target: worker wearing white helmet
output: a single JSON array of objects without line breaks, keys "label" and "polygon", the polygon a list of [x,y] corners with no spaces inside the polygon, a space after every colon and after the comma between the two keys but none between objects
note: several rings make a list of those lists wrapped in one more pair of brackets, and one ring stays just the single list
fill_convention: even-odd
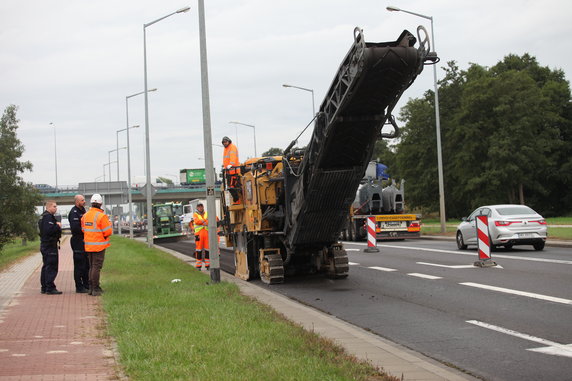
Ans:
[{"label": "worker wearing white helmet", "polygon": [[85,250],[88,255],[90,267],[89,276],[89,284],[90,282],[89,294],[95,296],[99,296],[103,291],[100,286],[100,272],[103,266],[105,255],[105,249],[110,246],[110,237],[112,234],[112,225],[108,217],[101,208],[103,201],[101,194],[94,194],[90,201],[92,206],[90,210],[82,216],[81,222],[84,235],[84,240]]}]

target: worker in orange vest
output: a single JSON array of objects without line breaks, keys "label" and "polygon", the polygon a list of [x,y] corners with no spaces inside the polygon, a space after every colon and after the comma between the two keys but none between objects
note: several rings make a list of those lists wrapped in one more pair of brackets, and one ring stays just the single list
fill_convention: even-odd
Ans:
[{"label": "worker in orange vest", "polygon": [[240,193],[238,189],[239,183],[238,175],[240,172],[239,164],[240,165],[237,146],[232,143],[230,138],[225,135],[222,139],[222,143],[224,147],[223,156],[223,170],[226,171],[226,177],[227,185],[235,203],[238,202]]},{"label": "worker in orange vest", "polygon": [[[196,260],[194,268],[201,269],[203,261],[207,270],[209,269],[210,265],[209,249],[208,226],[208,213],[205,211],[202,203],[197,203],[196,210],[193,216],[193,220],[195,235],[195,256]],[[203,254],[203,248],[204,250],[204,257]]]},{"label": "worker in orange vest", "polygon": [[90,201],[92,206],[89,211],[82,216],[81,220],[81,224],[84,235],[84,243],[85,251],[88,256],[90,268],[89,273],[89,295],[98,296],[103,292],[100,286],[100,272],[103,266],[106,248],[110,246],[110,237],[112,234],[112,225],[108,217],[101,208],[103,201],[102,196],[98,194],[94,194]]}]

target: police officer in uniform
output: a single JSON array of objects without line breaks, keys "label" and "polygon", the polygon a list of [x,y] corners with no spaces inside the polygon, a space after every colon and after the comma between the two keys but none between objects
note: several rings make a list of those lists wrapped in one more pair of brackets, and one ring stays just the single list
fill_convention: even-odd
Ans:
[{"label": "police officer in uniform", "polygon": [[75,204],[69,212],[68,218],[72,235],[70,242],[73,251],[74,273],[74,279],[77,293],[87,293],[89,289],[89,260],[84,248],[84,236],[81,225],[81,217],[86,213],[85,204],[85,197],[79,194],[74,197]]},{"label": "police officer in uniform", "polygon": [[59,257],[58,248],[59,250],[59,242],[61,235],[61,222],[57,221],[55,215],[57,208],[56,202],[50,200],[45,203],[45,209],[38,223],[40,234],[40,241],[41,239],[40,250],[42,255],[43,265],[41,269],[41,275],[40,279],[41,285],[41,293],[51,295],[63,294],[56,287],[54,283],[58,273]]}]

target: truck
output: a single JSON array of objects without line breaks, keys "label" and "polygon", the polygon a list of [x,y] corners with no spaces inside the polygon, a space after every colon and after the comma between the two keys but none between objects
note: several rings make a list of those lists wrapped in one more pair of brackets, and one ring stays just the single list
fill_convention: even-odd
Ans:
[{"label": "truck", "polygon": [[176,214],[176,210],[180,205],[180,203],[168,202],[167,203],[153,204],[152,208],[153,214],[153,238],[156,240],[174,241],[186,238],[186,233],[183,231],[180,217]]},{"label": "truck", "polygon": [[[204,185],[206,182],[206,174],[204,168],[197,168],[193,169],[180,169],[180,185]],[[215,172],[215,180],[216,178],[216,170]]]},{"label": "truck", "polygon": [[[314,127],[308,145],[303,148],[294,148],[297,143],[296,139],[288,145],[281,156],[250,158],[237,168],[223,169],[221,208],[221,224],[227,247],[232,247],[235,265],[235,276],[245,280],[259,278],[266,284],[283,283],[286,276],[321,272],[334,279],[346,278],[350,272],[347,253],[339,239],[357,190],[372,155],[376,138],[395,138],[399,131],[392,112],[400,97],[422,71],[425,63],[437,62],[434,53],[430,54],[426,30],[421,25],[418,29],[418,37],[424,36],[418,48],[414,46],[418,39],[405,29],[395,42],[366,42],[361,29],[355,27],[353,44],[341,64],[314,120]],[[390,132],[381,130],[387,124],[393,127]]]},{"label": "truck", "polygon": [[405,213],[404,205],[405,181],[401,180],[398,184],[385,173],[386,165],[374,162],[370,162],[363,178],[357,190],[355,198],[351,205],[347,223],[341,234],[342,240],[358,241],[367,240],[367,218],[375,218],[375,231],[377,240],[420,238],[420,222],[421,216],[417,214]]}]

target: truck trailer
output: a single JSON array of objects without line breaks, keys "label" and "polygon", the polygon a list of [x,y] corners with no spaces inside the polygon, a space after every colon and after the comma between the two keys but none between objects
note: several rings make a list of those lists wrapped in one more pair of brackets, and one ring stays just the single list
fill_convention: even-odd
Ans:
[{"label": "truck trailer", "polygon": [[376,240],[384,240],[414,238],[420,238],[420,222],[421,216],[417,214],[405,213],[405,181],[401,180],[399,184],[389,178],[385,172],[386,166],[375,162],[370,162],[366,173],[359,186],[349,212],[347,223],[341,234],[342,240],[358,241],[367,240],[367,218],[373,218],[375,222]]}]

